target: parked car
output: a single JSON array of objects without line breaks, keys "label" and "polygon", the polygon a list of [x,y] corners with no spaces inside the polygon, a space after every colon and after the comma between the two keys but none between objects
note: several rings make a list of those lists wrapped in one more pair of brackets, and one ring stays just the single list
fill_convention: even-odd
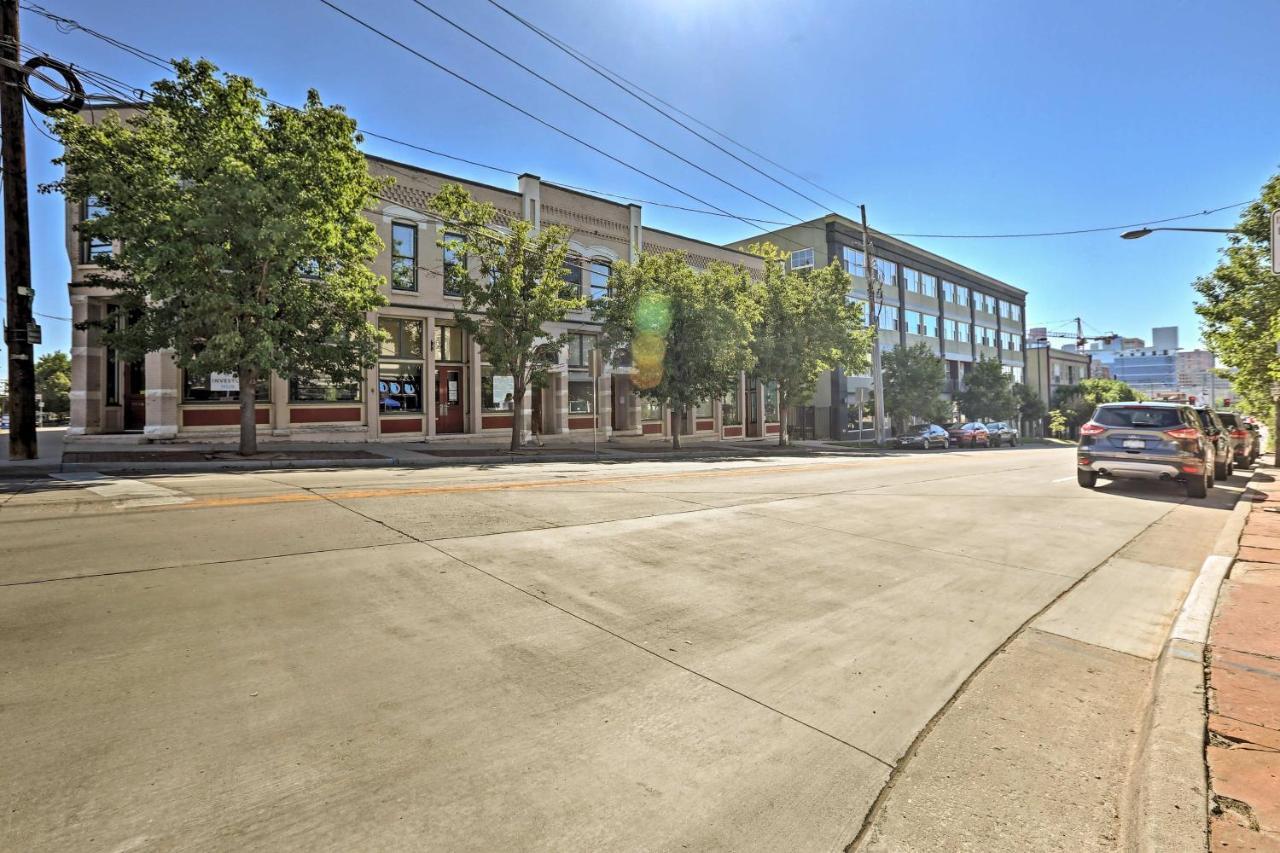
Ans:
[{"label": "parked car", "polygon": [[986,425],[976,422],[971,422],[962,425],[954,426],[948,431],[949,439],[949,444],[959,447],[967,446],[972,447],[990,447],[990,435]]},{"label": "parked car", "polygon": [[927,450],[933,447],[947,448],[949,441],[948,432],[936,424],[917,424],[907,428],[905,432],[894,439],[894,446],[902,448],[918,448]]},{"label": "parked car", "polygon": [[1224,481],[1232,475],[1234,468],[1234,462],[1232,456],[1231,438],[1215,411],[1205,406],[1193,407],[1206,434],[1214,442],[1215,460],[1214,475],[1215,479]]},{"label": "parked car", "polygon": [[1219,443],[1218,437],[1210,435],[1199,412],[1186,404],[1147,402],[1105,403],[1096,409],[1091,420],[1080,427],[1077,457],[1077,477],[1080,487],[1093,488],[1099,478],[1141,478],[1182,482],[1189,497],[1204,498],[1212,487]]},{"label": "parked car", "polygon": [[1007,422],[986,423],[987,429],[989,433],[992,446],[998,447],[1004,444],[1011,446],[1017,446],[1019,439],[1019,434],[1015,425]]},{"label": "parked car", "polygon": [[1243,416],[1231,411],[1218,411],[1217,415],[1226,430],[1229,437],[1234,465],[1244,468],[1252,467],[1259,453],[1259,436],[1256,430],[1251,431]]}]

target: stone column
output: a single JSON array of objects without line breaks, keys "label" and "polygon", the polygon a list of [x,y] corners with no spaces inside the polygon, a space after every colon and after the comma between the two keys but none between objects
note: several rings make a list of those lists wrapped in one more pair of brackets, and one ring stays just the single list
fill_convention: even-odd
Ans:
[{"label": "stone column", "polygon": [[378,388],[378,369],[376,365],[365,372],[365,383],[366,393],[364,402],[365,416],[367,427],[367,435],[370,440],[378,440],[380,436],[380,425],[378,414],[381,397]]},{"label": "stone column", "polygon": [[437,384],[435,356],[436,318],[428,316],[425,322],[425,372],[423,378],[423,404],[426,420],[426,435],[428,439],[436,437],[436,426],[437,408],[435,402]]},{"label": "stone column", "polygon": [[637,435],[643,435],[643,422],[642,418],[643,406],[643,401],[639,394],[637,394],[634,383],[634,378],[628,383],[629,395],[628,399],[629,405],[629,413],[630,417],[629,426]]},{"label": "stone column", "polygon": [[597,396],[597,415],[601,429],[602,436],[608,441],[613,431],[612,378],[610,373],[605,372],[596,380]]},{"label": "stone column", "polygon": [[473,433],[480,433],[482,429],[481,390],[481,364],[482,356],[479,344],[469,338],[467,351],[469,355],[469,360],[466,367],[468,378],[467,399],[469,403],[470,411],[467,431]]},{"label": "stone column", "polygon": [[99,319],[104,312],[100,303],[91,302],[87,295],[74,294],[70,297],[72,312],[71,355],[70,423],[67,431],[68,435],[94,434],[102,431],[103,384],[105,348],[99,345],[96,330],[79,328],[78,324]]},{"label": "stone column", "polygon": [[179,428],[178,400],[179,396],[179,371],[171,350],[146,353],[144,362],[145,380],[145,401],[146,417],[143,434],[146,440],[159,440],[176,438]]},{"label": "stone column", "polygon": [[276,436],[287,436],[291,434],[291,424],[289,410],[289,380],[283,377],[273,373],[269,381],[271,406],[271,435]]},{"label": "stone column", "polygon": [[567,344],[561,347],[559,358],[559,365],[562,369],[552,373],[552,401],[554,416],[553,431],[559,433],[569,433],[568,416],[568,348]]}]

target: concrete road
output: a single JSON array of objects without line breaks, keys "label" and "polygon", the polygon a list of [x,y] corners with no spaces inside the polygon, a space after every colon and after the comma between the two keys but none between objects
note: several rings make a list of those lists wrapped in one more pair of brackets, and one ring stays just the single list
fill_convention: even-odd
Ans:
[{"label": "concrete road", "polygon": [[[123,479],[87,474],[0,485],[0,726],[5,745],[0,850],[840,850],[896,810],[883,808],[886,782],[908,779],[910,761],[955,708],[968,715],[989,696],[962,703],[970,677],[1043,614],[1055,643],[1110,641],[1123,657],[1144,654],[1190,581],[1181,570],[1215,536],[1238,489],[1191,507],[1178,488],[1153,485],[1076,486],[1070,448],[1022,448],[889,456],[252,473]],[[1119,575],[1122,593],[1081,581],[1128,547],[1128,558],[1173,567],[1160,576]],[[1026,668],[998,668],[1004,684],[1043,683],[1052,650],[1032,649]],[[874,835],[885,849],[913,849],[888,829]],[[1177,534],[1172,556],[1161,552],[1161,522]]]}]

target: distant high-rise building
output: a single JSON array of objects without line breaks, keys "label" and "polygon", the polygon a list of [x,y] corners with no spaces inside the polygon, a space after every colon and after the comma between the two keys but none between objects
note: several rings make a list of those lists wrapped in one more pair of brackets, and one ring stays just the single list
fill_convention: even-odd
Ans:
[{"label": "distant high-rise building", "polygon": [[1119,339],[1120,349],[1115,352],[1108,365],[1112,376],[1127,383],[1136,390],[1149,395],[1177,392],[1179,386],[1178,375],[1178,327],[1157,327],[1152,330],[1153,346],[1127,347],[1131,340],[1141,344],[1140,339]]}]

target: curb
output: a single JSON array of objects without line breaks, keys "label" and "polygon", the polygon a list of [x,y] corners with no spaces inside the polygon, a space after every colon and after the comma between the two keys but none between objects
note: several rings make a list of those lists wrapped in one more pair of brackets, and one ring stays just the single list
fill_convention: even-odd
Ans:
[{"label": "curb", "polygon": [[1155,667],[1140,741],[1135,754],[1129,792],[1126,796],[1131,847],[1143,853],[1203,853],[1209,846],[1209,788],[1205,756],[1207,714],[1206,701],[1205,647],[1221,584],[1231,571],[1244,525],[1253,507],[1253,492],[1247,483],[1183,602]]}]

